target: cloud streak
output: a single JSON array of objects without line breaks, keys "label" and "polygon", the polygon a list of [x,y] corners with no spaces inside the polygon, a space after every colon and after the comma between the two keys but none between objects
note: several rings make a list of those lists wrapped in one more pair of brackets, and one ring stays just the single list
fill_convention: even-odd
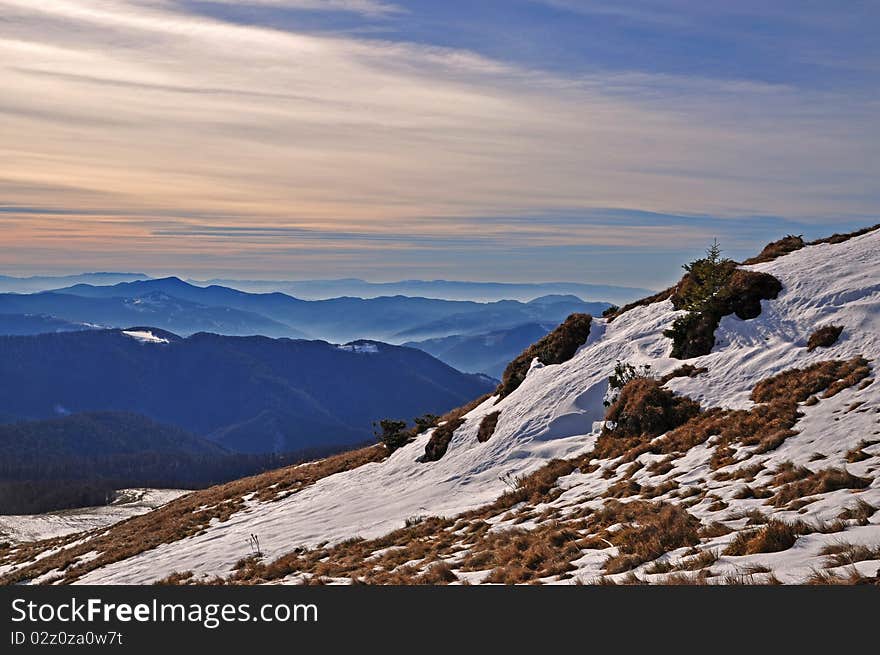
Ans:
[{"label": "cloud streak", "polygon": [[[240,25],[189,13],[176,3],[91,0],[0,0],[0,69],[3,158],[0,181],[4,204],[48,208],[40,217],[0,225],[4,243],[31,244],[42,253],[63,247],[64,239],[50,239],[52,226],[97,258],[126,247],[185,262],[207,243],[221,253],[244,257],[249,247],[264,267],[278,265],[265,243],[274,238],[293,250],[304,240],[361,248],[378,241],[409,249],[488,238],[499,248],[620,245],[633,236],[619,225],[563,220],[530,224],[532,216],[585,216],[604,208],[725,217],[768,215],[819,223],[832,215],[855,221],[878,210],[880,192],[870,191],[877,161],[876,97],[848,98],[787,85],[633,72],[547,73],[469,52],[402,41],[362,39]],[[392,14],[400,8],[380,1],[258,2],[296,10],[326,9],[376,17]],[[669,227],[641,225],[645,237],[672,238]],[[145,225],[144,215],[171,223],[161,230]],[[70,213],[87,210],[105,218],[85,221]],[[180,225],[184,215],[207,218]],[[481,217],[509,217],[498,225]]]}]

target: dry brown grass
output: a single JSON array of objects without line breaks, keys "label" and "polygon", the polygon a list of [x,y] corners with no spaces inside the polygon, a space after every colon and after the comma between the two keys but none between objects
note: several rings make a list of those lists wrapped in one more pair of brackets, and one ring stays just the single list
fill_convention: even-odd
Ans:
[{"label": "dry brown grass", "polygon": [[843,326],[828,325],[817,329],[810,336],[808,340],[807,348],[810,352],[820,347],[826,348],[835,344],[838,340],[843,330]]},{"label": "dry brown grass", "polygon": [[495,411],[483,417],[479,427],[477,436],[478,442],[483,443],[489,440],[493,435],[497,425],[497,423],[501,413],[500,411]]},{"label": "dry brown grass", "polygon": [[744,261],[743,264],[748,265],[762,263],[772,261],[780,257],[803,248],[806,244],[800,235],[789,235],[777,241],[771,242],[764,247],[760,254]]},{"label": "dry brown grass", "polygon": [[699,543],[698,531],[701,522],[679,506],[665,503],[654,503],[643,501],[624,503],[609,501],[596,513],[595,520],[599,525],[607,527],[617,524],[624,524],[621,528],[603,537],[616,546],[619,552],[604,563],[605,573],[614,574],[630,570],[641,564],[653,560],[674,549]]},{"label": "dry brown grass", "polygon": [[858,498],[854,506],[846,508],[838,515],[838,519],[843,520],[854,520],[860,525],[866,525],[870,522],[870,518],[876,513],[877,509],[868,503]]},{"label": "dry brown grass", "polygon": [[[305,464],[288,467],[187,494],[151,512],[120,522],[107,529],[93,532],[91,537],[76,545],[70,546],[0,577],[0,584],[12,584],[47,574],[54,570],[64,570],[62,582],[71,583],[88,572],[152,549],[200,533],[215,519],[223,522],[244,506],[243,496],[254,493],[260,499],[268,502],[288,493],[292,493],[330,475],[384,459],[386,455],[385,446],[377,445]],[[52,540],[33,544],[25,551],[13,554],[16,562],[25,563],[36,553],[44,551],[53,544],[65,543]],[[97,551],[99,556],[77,564],[78,558],[92,551]],[[82,539],[82,534],[69,536],[66,543]]]},{"label": "dry brown grass", "polygon": [[675,378],[687,377],[692,378],[707,372],[710,370],[706,367],[696,367],[690,364],[683,364],[660,378],[660,382],[664,384]]},{"label": "dry brown grass", "polygon": [[822,549],[820,554],[826,556],[825,567],[830,568],[851,565],[857,562],[873,560],[880,560],[880,546],[873,547],[866,545],[843,542],[837,542],[826,546]]},{"label": "dry brown grass", "polygon": [[803,369],[791,369],[760,382],[756,385],[751,395],[752,400],[757,403],[768,403],[786,398],[796,402],[803,402],[813,395],[824,391],[823,398],[832,397],[844,389],[855,385],[870,374],[869,362],[861,356],[848,360],[827,360]]},{"label": "dry brown grass", "polygon": [[698,537],[701,539],[712,539],[732,533],[733,529],[718,521],[715,521],[700,528],[698,532]]},{"label": "dry brown grass", "polygon": [[590,333],[592,318],[589,314],[576,313],[571,315],[553,331],[528,348],[508,365],[502,376],[502,381],[496,392],[501,399],[513,392],[524,381],[532,362],[536,358],[545,365],[561,364],[571,359],[579,347],[585,343]]},{"label": "dry brown grass", "polygon": [[815,245],[825,243],[832,244],[836,244],[844,242],[852,238],[880,229],[880,223],[872,226],[863,228],[849,233],[836,233],[831,236],[813,241],[808,245]]},{"label": "dry brown grass", "polygon": [[827,468],[810,474],[797,481],[784,485],[772,498],[770,502],[777,507],[784,507],[794,500],[809,496],[813,496],[843,489],[852,489],[856,490],[867,488],[872,480],[853,475],[844,469],[834,468]]},{"label": "dry brown grass", "polygon": [[775,519],[770,519],[764,526],[756,530],[748,530],[740,531],[724,551],[725,555],[737,556],[784,551],[792,547],[800,536],[812,531],[807,525],[800,522],[790,523]]},{"label": "dry brown grass", "polygon": [[815,571],[806,579],[806,584],[811,585],[843,585],[880,584],[880,578],[877,576],[870,578],[863,575],[853,566],[850,569],[840,574],[827,571]]},{"label": "dry brown grass", "polygon": [[861,440],[857,446],[846,453],[845,458],[848,463],[855,463],[866,460],[871,458],[873,456],[863,451],[866,448],[880,443],[876,440]]}]

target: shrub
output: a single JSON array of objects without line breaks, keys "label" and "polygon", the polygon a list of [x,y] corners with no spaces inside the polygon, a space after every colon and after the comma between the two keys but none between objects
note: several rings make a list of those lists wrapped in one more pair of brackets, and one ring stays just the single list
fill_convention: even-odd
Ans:
[{"label": "shrub", "polygon": [[379,441],[385,445],[389,452],[393,452],[405,445],[411,439],[412,435],[407,429],[407,424],[405,421],[389,419],[382,419],[378,423],[374,423],[375,430],[374,431]]},{"label": "shrub", "polygon": [[614,316],[620,311],[620,307],[616,305],[612,305],[603,310],[602,315],[603,318],[609,318]]},{"label": "shrub", "polygon": [[807,347],[810,352],[819,347],[829,347],[835,344],[838,340],[843,330],[843,326],[828,325],[820,328],[813,332],[809,337]]},{"label": "shrub", "polygon": [[502,381],[496,392],[501,398],[507,396],[522,384],[535,357],[544,365],[561,364],[571,359],[579,347],[586,342],[590,332],[592,317],[587,314],[577,313],[571,315],[553,331],[528,348],[508,365],[502,376]]},{"label": "shrub", "polygon": [[438,424],[440,417],[437,415],[428,413],[414,419],[415,426],[414,431],[415,435],[421,434],[434,427]]},{"label": "shrub", "polygon": [[637,378],[632,380],[622,388],[618,397],[605,414],[606,430],[616,436],[630,437],[639,436],[653,438],[683,424],[700,412],[699,403],[683,396],[678,396],[669,390],[664,388],[658,380],[647,378]]},{"label": "shrub", "polygon": [[445,454],[455,431],[464,423],[464,417],[457,417],[447,421],[436,428],[432,434],[425,448],[425,453],[421,461],[427,462],[440,460]]},{"label": "shrub", "polygon": [[652,377],[650,364],[646,364],[636,367],[628,363],[617,360],[615,366],[614,371],[609,377],[608,387],[603,401],[604,407],[610,407],[618,397],[621,389],[634,379],[641,378],[648,378]]},{"label": "shrub", "polygon": [[759,255],[746,260],[742,263],[748,265],[762,263],[772,261],[780,257],[803,248],[806,244],[801,235],[789,235],[777,241],[772,242],[765,246]]},{"label": "shrub", "polygon": [[489,440],[493,436],[501,411],[495,411],[483,417],[479,427],[477,436],[478,442],[483,443]]}]

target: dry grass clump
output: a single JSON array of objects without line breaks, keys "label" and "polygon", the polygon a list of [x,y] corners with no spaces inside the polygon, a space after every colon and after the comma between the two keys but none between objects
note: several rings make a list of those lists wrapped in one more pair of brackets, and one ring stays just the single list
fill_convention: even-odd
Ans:
[{"label": "dry grass clump", "polygon": [[870,518],[876,513],[877,509],[862,499],[858,499],[853,507],[846,508],[836,517],[841,520],[854,520],[860,525],[866,525],[870,522]]},{"label": "dry grass clump", "polygon": [[857,446],[846,453],[845,458],[848,463],[855,463],[866,460],[871,458],[873,456],[865,452],[864,453],[864,448],[872,446],[880,443],[876,440],[861,440]]},{"label": "dry grass clump", "polygon": [[583,345],[589,337],[592,319],[591,315],[580,313],[576,313],[571,315],[553,331],[528,348],[508,365],[502,376],[502,382],[495,392],[502,398],[513,392],[525,379],[533,360],[537,357],[540,362],[546,365],[561,364],[571,359],[579,347]]},{"label": "dry grass clump", "polygon": [[880,560],[880,546],[873,547],[865,545],[842,542],[837,542],[826,546],[822,549],[820,554],[826,556],[825,567],[830,568],[851,565],[857,562],[873,560]]},{"label": "dry grass clump", "polygon": [[772,261],[780,257],[803,248],[806,244],[800,235],[788,235],[781,239],[770,243],[765,246],[759,255],[748,259],[743,262],[744,265],[749,265],[762,263]]},{"label": "dry grass clump", "polygon": [[[243,497],[251,493],[266,501],[273,500],[284,492],[292,493],[330,475],[382,460],[387,455],[384,446],[377,445],[329,457],[310,463],[287,467],[187,494],[151,512],[125,520],[106,529],[93,531],[91,538],[83,539],[83,535],[69,535],[66,543],[81,542],[58,551],[0,577],[0,584],[12,584],[40,576],[55,570],[64,570],[63,582],[70,583],[93,570],[155,548],[202,532],[215,519],[223,522],[244,507]],[[46,550],[53,543],[64,544],[54,541],[32,544],[27,559],[16,554],[17,562],[26,562],[35,554]],[[77,562],[81,555],[97,550],[98,556],[83,562]]]},{"label": "dry grass clump", "polygon": [[646,467],[647,472],[653,475],[663,475],[673,470],[675,466],[673,463],[676,459],[674,455],[669,455],[661,459],[652,462]]},{"label": "dry grass clump", "polygon": [[698,537],[701,539],[712,539],[732,533],[733,529],[722,523],[717,521],[714,521],[708,525],[701,527],[698,532]]},{"label": "dry grass clump", "polygon": [[746,530],[739,532],[735,538],[724,551],[725,555],[737,556],[784,551],[792,547],[800,536],[813,531],[807,525],[801,522],[789,523],[776,519],[770,519],[764,526],[756,530]]},{"label": "dry grass clump", "polygon": [[751,399],[757,403],[769,403],[780,399],[787,398],[795,402],[802,402],[824,390],[823,398],[832,397],[844,389],[855,385],[870,374],[869,362],[862,357],[856,357],[849,360],[827,360],[803,369],[791,369],[757,383],[751,394]]},{"label": "dry grass clump", "polygon": [[805,467],[796,465],[790,461],[786,461],[779,464],[773,472],[773,477],[770,482],[770,486],[779,486],[802,480],[811,476],[813,471]]},{"label": "dry grass clump", "polygon": [[713,477],[718,481],[726,481],[741,480],[745,482],[752,482],[758,474],[764,470],[764,466],[761,462],[752,465],[741,467],[732,471],[720,472],[715,473]]},{"label": "dry grass clump", "polygon": [[183,572],[173,572],[164,578],[157,581],[153,584],[159,586],[167,586],[192,584],[194,575],[193,571],[187,571]]},{"label": "dry grass clump", "polygon": [[831,236],[813,241],[808,245],[814,245],[826,243],[831,244],[836,244],[844,242],[852,238],[880,229],[880,223],[872,226],[863,228],[849,233],[836,233]]},{"label": "dry grass clump", "polygon": [[822,347],[826,348],[835,344],[838,340],[843,330],[843,326],[828,325],[817,329],[810,336],[808,340],[807,349],[811,352],[817,348]]},{"label": "dry grass clump", "polygon": [[696,571],[710,567],[717,562],[719,558],[719,554],[717,550],[708,549],[701,551],[696,555],[687,559],[683,560],[676,565],[673,570],[678,571]]},{"label": "dry grass clump", "polygon": [[706,367],[696,367],[690,364],[683,364],[660,378],[661,383],[664,384],[675,378],[687,377],[692,378],[707,372],[710,370]]},{"label": "dry grass clump", "polygon": [[489,440],[493,435],[497,425],[497,423],[501,413],[500,411],[495,411],[483,417],[479,427],[477,436],[478,442],[483,443]]},{"label": "dry grass clump", "polygon": [[814,571],[804,583],[808,585],[851,585],[872,584],[876,585],[880,584],[880,576],[875,576],[872,578],[864,576],[853,566],[848,570],[840,574],[828,571]]},{"label": "dry grass clump", "polygon": [[836,468],[827,468],[810,474],[799,480],[785,485],[773,496],[770,502],[777,507],[783,507],[796,499],[827,493],[843,489],[865,489],[871,484],[871,480],[853,475],[844,469]]},{"label": "dry grass clump", "polygon": [[699,543],[698,532],[700,521],[678,505],[640,501],[625,503],[611,500],[594,514],[598,524],[607,527],[620,523],[624,526],[612,533],[607,533],[605,538],[617,547],[618,553],[605,561],[604,568],[607,574],[615,574],[630,570],[646,562],[651,561],[674,549]]}]

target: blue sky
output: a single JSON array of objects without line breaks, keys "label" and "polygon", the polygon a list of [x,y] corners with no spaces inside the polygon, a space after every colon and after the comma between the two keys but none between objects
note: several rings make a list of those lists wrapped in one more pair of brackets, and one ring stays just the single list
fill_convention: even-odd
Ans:
[{"label": "blue sky", "polygon": [[0,165],[0,238],[12,246],[0,254],[0,273],[36,273],[119,268],[197,276],[303,278],[568,280],[658,287],[678,276],[680,264],[718,236],[730,256],[743,257],[786,232],[815,237],[880,221],[880,126],[880,5],[872,2],[752,2],[541,0],[426,1],[356,0],[58,0],[52,3],[0,0],[0,67],[3,161]]}]

